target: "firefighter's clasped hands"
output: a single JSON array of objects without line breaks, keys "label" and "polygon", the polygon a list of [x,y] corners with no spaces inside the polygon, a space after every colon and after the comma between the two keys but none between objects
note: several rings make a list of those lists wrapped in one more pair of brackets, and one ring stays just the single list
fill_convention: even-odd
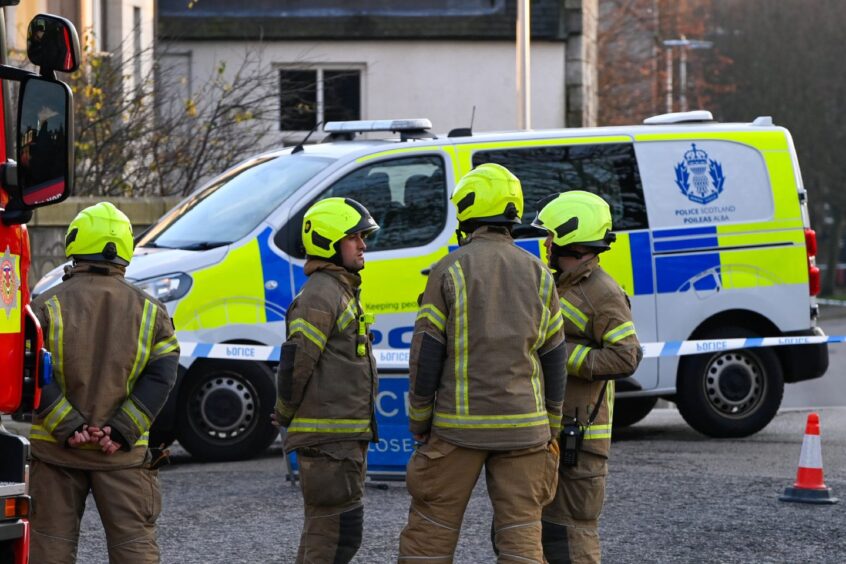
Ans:
[{"label": "firefighter's clasped hands", "polygon": [[78,448],[85,444],[97,444],[105,454],[110,455],[120,450],[121,444],[111,439],[111,427],[107,426],[102,427],[102,428],[85,424],[70,437],[68,438],[67,443],[71,448]]}]

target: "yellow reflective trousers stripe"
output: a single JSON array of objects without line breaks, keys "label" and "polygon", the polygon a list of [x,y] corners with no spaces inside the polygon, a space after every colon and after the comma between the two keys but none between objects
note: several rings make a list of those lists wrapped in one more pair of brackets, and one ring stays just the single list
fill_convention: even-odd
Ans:
[{"label": "yellow reflective trousers stripe", "polygon": [[300,317],[292,321],[289,326],[290,331],[289,336],[292,336],[297,333],[302,333],[305,337],[311,341],[322,351],[325,347],[327,340],[326,335],[316,327]]},{"label": "yellow reflective trousers stripe", "polygon": [[614,344],[627,337],[636,334],[634,325],[630,320],[608,331],[603,337],[604,341],[610,344]]},{"label": "yellow reflective trousers stripe", "polygon": [[456,414],[469,414],[468,349],[468,311],[466,285],[464,274],[460,264],[456,262],[448,270],[453,282],[455,290],[455,301],[453,310],[454,316],[454,354],[455,362],[454,366],[456,382],[455,400],[456,404]]},{"label": "yellow reflective trousers stripe", "polygon": [[334,433],[364,433],[370,431],[370,419],[329,419],[307,418],[295,418],[288,428],[288,433],[303,432]]}]

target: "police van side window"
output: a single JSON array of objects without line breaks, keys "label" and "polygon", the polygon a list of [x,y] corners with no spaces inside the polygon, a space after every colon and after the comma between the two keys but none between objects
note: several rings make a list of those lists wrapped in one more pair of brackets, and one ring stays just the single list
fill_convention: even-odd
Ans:
[{"label": "police van side window", "polygon": [[537,204],[547,196],[571,190],[585,190],[600,195],[609,203],[612,212],[614,229],[619,231],[649,228],[642,185],[632,144],[615,143],[608,144],[538,147],[502,150],[480,151],[473,155],[473,167],[486,163],[497,163],[511,170],[520,180],[523,188],[525,205],[524,220],[531,221],[537,212]]},{"label": "police van side window", "polygon": [[[377,162],[355,170],[334,184],[313,201],[334,197],[351,198],[363,204],[370,212],[381,229],[367,239],[368,252],[422,246],[434,240],[443,231],[447,217],[447,200],[444,162],[439,156],[417,156]],[[298,240],[303,214],[309,206],[305,206],[277,237],[277,244],[292,256],[303,257]]]}]

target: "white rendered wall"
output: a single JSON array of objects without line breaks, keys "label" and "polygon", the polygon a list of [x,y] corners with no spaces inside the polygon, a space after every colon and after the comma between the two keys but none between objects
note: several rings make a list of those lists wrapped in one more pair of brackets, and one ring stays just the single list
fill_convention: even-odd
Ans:
[{"label": "white rendered wall", "polygon": [[[425,117],[431,119],[435,132],[446,132],[453,128],[469,126],[472,109],[476,106],[474,131],[513,130],[517,125],[517,111],[515,66],[516,56],[514,44],[509,42],[455,41],[344,41],[311,42],[239,43],[162,42],[161,46],[173,53],[190,54],[191,84],[203,84],[219,61],[226,60],[228,71],[243,58],[246,50],[260,51],[268,72],[275,72],[280,66],[303,65],[336,65],[362,69],[362,119],[384,119],[404,117]],[[538,43],[532,45],[532,125],[535,129],[565,127],[565,43]]]}]

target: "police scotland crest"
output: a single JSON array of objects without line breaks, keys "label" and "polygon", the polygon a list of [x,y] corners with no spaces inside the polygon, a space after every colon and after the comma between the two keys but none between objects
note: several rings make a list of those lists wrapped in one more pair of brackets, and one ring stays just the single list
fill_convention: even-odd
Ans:
[{"label": "police scotland crest", "polygon": [[7,246],[4,253],[0,258],[0,306],[5,312],[6,319],[8,319],[17,308],[17,296],[20,285],[17,273],[17,263],[18,257],[11,254],[9,246]]},{"label": "police scotland crest", "polygon": [[696,144],[692,142],[691,149],[684,153],[683,160],[675,166],[675,181],[680,190],[690,201],[704,205],[716,200],[722,192],[726,178],[723,172],[722,165],[709,157],[707,152],[701,149],[697,149]]}]

